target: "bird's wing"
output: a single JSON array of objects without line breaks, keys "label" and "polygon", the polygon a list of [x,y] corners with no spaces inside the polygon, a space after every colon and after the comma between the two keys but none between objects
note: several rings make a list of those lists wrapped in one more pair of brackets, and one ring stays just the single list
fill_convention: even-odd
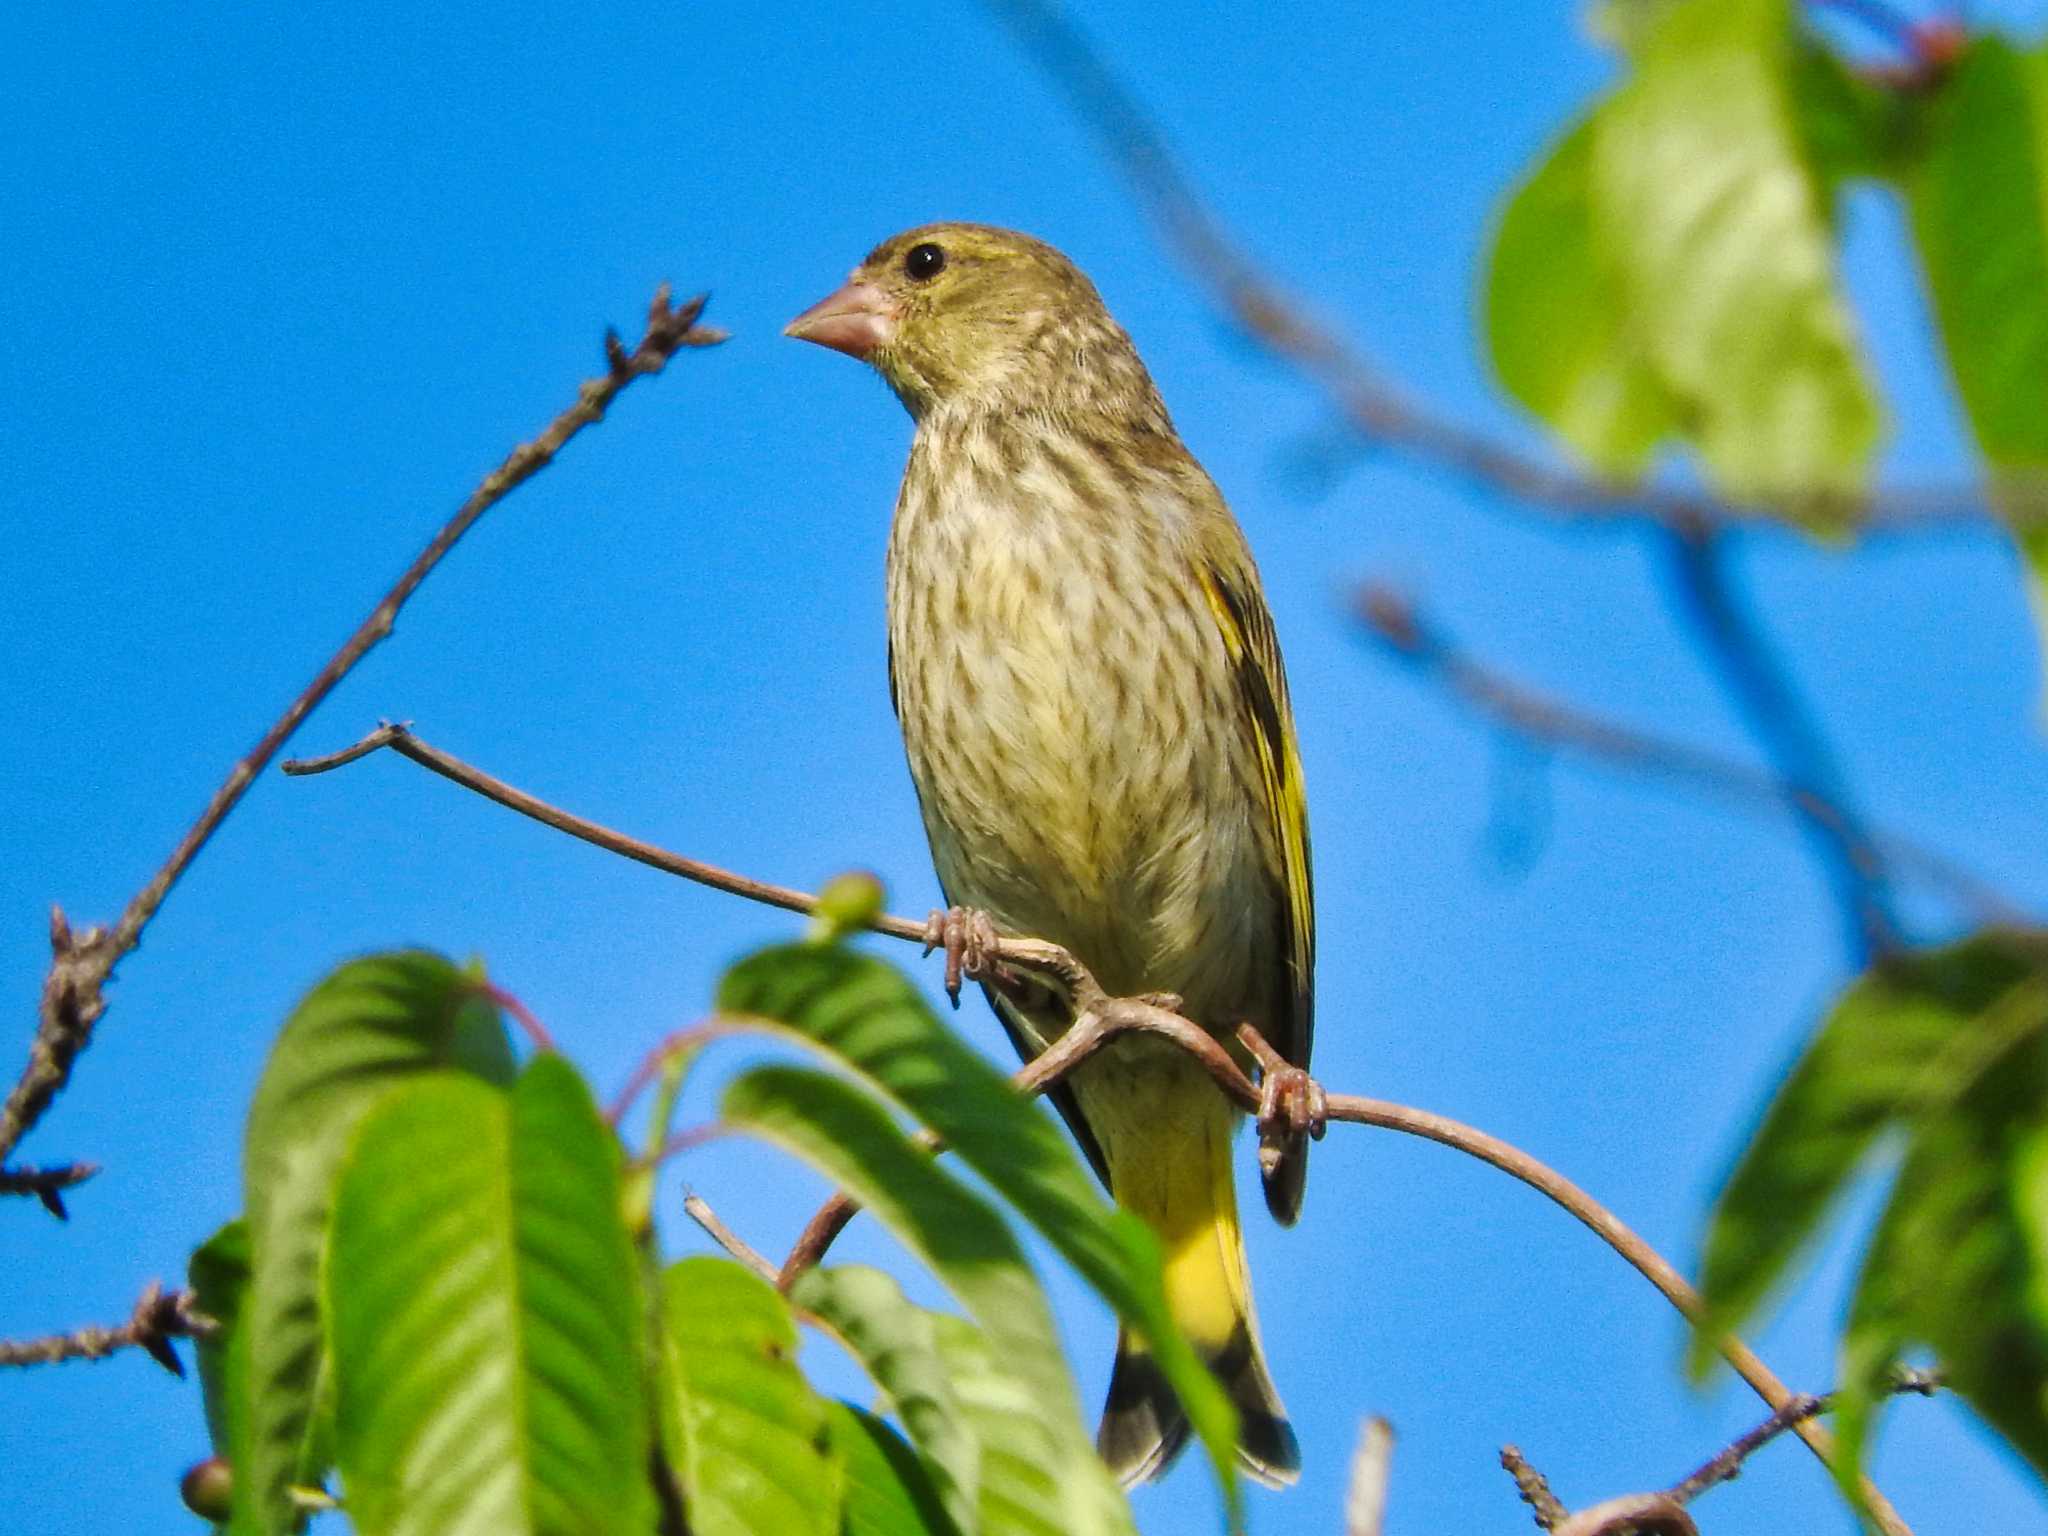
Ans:
[{"label": "bird's wing", "polygon": [[1290,1062],[1305,1069],[1309,1064],[1313,1032],[1314,910],[1305,795],[1284,671],[1270,616],[1247,553],[1235,558],[1203,559],[1198,574],[1231,665],[1242,710],[1242,727],[1250,736],[1260,774],[1263,809],[1279,865],[1270,871],[1276,887],[1280,953],[1286,955],[1290,985],[1282,990],[1285,1015],[1261,1022],[1269,1042]]}]

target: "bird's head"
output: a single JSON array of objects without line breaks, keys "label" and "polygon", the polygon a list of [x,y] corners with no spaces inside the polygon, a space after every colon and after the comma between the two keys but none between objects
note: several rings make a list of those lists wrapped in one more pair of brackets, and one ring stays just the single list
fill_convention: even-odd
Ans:
[{"label": "bird's head", "polygon": [[905,231],[876,247],[853,271],[846,285],[794,319],[784,332],[868,362],[880,373],[915,417],[947,404],[1066,410],[1092,407],[1150,413],[1158,400],[1126,334],[1111,319],[1091,281],[1057,249],[1022,233],[972,223],[941,223]]}]

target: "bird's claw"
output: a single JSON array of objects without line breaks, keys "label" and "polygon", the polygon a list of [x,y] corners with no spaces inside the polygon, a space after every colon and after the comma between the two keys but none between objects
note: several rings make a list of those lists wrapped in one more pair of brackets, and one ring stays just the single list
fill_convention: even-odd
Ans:
[{"label": "bird's claw", "polygon": [[956,906],[932,911],[922,934],[925,955],[942,948],[945,953],[944,987],[954,1008],[958,1009],[963,979],[998,979],[1002,970],[995,958],[1000,938],[989,915],[977,909]]},{"label": "bird's claw", "polygon": [[1257,1122],[1261,1165],[1269,1172],[1278,1165],[1288,1146],[1303,1137],[1320,1141],[1327,1130],[1327,1096],[1319,1083],[1306,1070],[1288,1064],[1270,1068],[1262,1074]]}]

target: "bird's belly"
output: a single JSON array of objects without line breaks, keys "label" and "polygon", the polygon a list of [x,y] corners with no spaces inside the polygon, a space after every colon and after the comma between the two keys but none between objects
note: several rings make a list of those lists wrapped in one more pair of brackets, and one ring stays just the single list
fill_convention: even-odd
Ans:
[{"label": "bird's belly", "polygon": [[1220,651],[1205,614],[1148,596],[1142,583],[1084,585],[1019,565],[1036,551],[981,548],[961,556],[916,602],[901,603],[892,580],[892,645],[899,713],[938,873],[952,901],[987,910],[1002,929],[1049,939],[1075,952],[1113,993],[1167,990],[1233,1007],[1265,900]]}]

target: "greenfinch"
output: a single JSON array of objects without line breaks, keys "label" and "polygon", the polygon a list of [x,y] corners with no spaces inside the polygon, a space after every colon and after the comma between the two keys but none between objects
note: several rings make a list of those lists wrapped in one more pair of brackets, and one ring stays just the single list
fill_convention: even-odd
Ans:
[{"label": "greenfinch", "polygon": [[[1174,993],[1186,1015],[1227,1043],[1247,1020],[1296,1068],[1308,1067],[1312,1030],[1313,907],[1305,799],[1282,660],[1249,546],[1213,482],[1181,442],[1144,364],[1088,279],[1051,245],[1001,228],[950,222],[912,230],[878,245],[837,292],[793,320],[786,333],[852,355],[875,367],[916,421],[887,551],[889,683],[935,864],[948,899],[1004,931],[1063,945],[1114,995]],[[1158,1234],[1171,1313],[1223,1381],[1240,1414],[1239,1457],[1251,1476],[1278,1486],[1299,1476],[1298,1442],[1267,1370],[1253,1305],[1234,1189],[1232,1139],[1240,1116],[1189,1054],[1160,1037],[1124,1035],[1057,1085],[1052,1098],[1115,1200]],[[1187,1418],[1140,1341],[1122,1335],[1097,1444],[1126,1484],[1158,1476],[1188,1439]],[[1070,1026],[1072,1005],[1049,984],[988,989],[1005,1029],[1028,1060]],[[1278,1137],[1261,1158],[1267,1205],[1283,1224],[1299,1216],[1307,1142]]]}]

